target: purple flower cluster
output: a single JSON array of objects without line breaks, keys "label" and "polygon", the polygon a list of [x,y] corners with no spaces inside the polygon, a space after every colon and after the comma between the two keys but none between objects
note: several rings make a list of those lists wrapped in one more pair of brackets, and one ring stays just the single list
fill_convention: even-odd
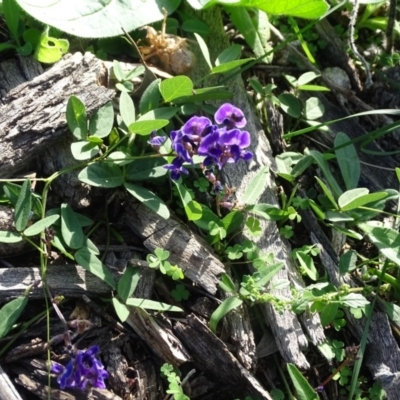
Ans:
[{"label": "purple flower cluster", "polygon": [[75,353],[71,350],[71,359],[65,368],[63,365],[57,363],[53,363],[51,371],[57,375],[58,375],[57,380],[61,389],[68,388],[76,388],[84,390],[89,382],[94,388],[105,389],[105,384],[104,379],[108,378],[108,374],[103,365],[96,357],[96,356],[99,351],[99,346],[91,346],[88,350],[84,351],[79,350]]},{"label": "purple flower cluster", "polygon": [[[228,103],[221,106],[216,112],[214,116],[215,124],[208,118],[195,116],[190,119],[183,125],[181,129],[170,133],[170,137],[172,142],[172,148],[176,155],[172,163],[165,166],[164,167],[170,171],[172,179],[178,180],[181,174],[188,174],[188,170],[182,165],[185,163],[193,164],[193,156],[197,154],[205,157],[203,163],[204,173],[208,180],[214,184],[214,190],[218,191],[220,183],[216,179],[214,175],[214,167],[220,170],[228,163],[236,163],[241,159],[248,161],[253,157],[252,153],[246,150],[250,143],[250,136],[249,132],[240,130],[245,126],[247,122],[243,113],[240,109]],[[155,136],[149,142],[156,150],[163,142],[164,138]]]}]

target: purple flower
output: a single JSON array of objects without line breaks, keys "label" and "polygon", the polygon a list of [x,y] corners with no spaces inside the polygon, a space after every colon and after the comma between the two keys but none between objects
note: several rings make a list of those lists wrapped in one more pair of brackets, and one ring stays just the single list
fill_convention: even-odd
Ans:
[{"label": "purple flower", "polygon": [[181,173],[188,174],[189,172],[187,169],[182,166],[184,161],[184,160],[178,157],[173,160],[171,164],[165,165],[164,168],[169,170],[171,173],[171,179],[176,180],[180,178]]},{"label": "purple flower", "polygon": [[231,129],[233,130],[223,132],[220,136],[218,141],[219,145],[225,149],[225,155],[227,158],[227,162],[236,162],[240,159],[249,160],[252,158],[252,153],[243,149],[247,148],[250,144],[250,134],[246,131],[241,131],[237,129]]},{"label": "purple flower", "polygon": [[147,141],[147,143],[154,147],[156,147],[157,145],[158,148],[165,142],[166,138],[165,136],[156,136],[156,131],[153,131],[150,135],[150,140]]},{"label": "purple flower", "polygon": [[204,117],[200,117],[194,116],[187,121],[182,128],[182,132],[186,135],[187,135],[193,140],[197,140],[200,136],[204,136],[204,132],[208,133],[207,132],[207,128],[211,126],[211,122],[208,118]]},{"label": "purple flower", "polygon": [[99,351],[99,346],[93,346],[85,351],[79,350],[75,353],[71,351],[71,359],[65,368],[61,364],[53,363],[52,366],[51,371],[58,375],[57,381],[59,384],[61,389],[65,389],[66,387],[73,388],[77,388],[84,390],[89,382],[95,388],[105,389],[105,384],[104,379],[108,379],[108,373],[104,368],[103,364],[95,357]]},{"label": "purple flower", "polygon": [[227,129],[231,129],[235,127],[239,128],[243,128],[247,122],[242,111],[238,108],[228,103],[225,103],[217,110],[214,116],[215,120],[218,124],[226,125]]}]

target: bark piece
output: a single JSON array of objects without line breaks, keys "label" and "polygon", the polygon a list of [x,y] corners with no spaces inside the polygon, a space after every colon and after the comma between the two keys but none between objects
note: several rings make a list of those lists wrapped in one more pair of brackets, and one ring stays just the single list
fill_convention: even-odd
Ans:
[{"label": "bark piece", "polygon": [[9,91],[2,97],[2,105],[0,105],[0,152],[2,156],[0,160],[0,178],[10,177],[29,164],[32,159],[42,153],[47,147],[52,146],[64,136],[70,134],[66,124],[65,112],[68,99],[72,95],[79,97],[85,104],[89,115],[114,97],[115,91],[108,89],[102,85],[106,80],[106,70],[101,61],[91,54],[76,53],[66,57],[45,72],[26,83],[20,84]]},{"label": "bark piece", "polygon": [[174,331],[188,349],[193,358],[196,370],[200,370],[212,380],[227,385],[232,388],[235,396],[244,396],[249,395],[266,399],[272,399],[270,395],[250,373],[244,368],[240,364],[230,352],[222,341],[210,331],[208,327],[201,322],[194,314],[190,314],[187,318],[187,324],[179,322],[174,326]]},{"label": "bark piece", "polygon": [[6,373],[0,365],[0,399],[15,400],[22,400],[21,396],[19,394],[11,381]]},{"label": "bark piece", "polygon": [[210,293],[215,294],[217,289],[218,280],[218,276],[224,272],[224,265],[213,255],[209,245],[201,238],[193,233],[179,220],[172,216],[167,220],[163,219],[157,214],[141,203],[129,202],[126,207],[124,214],[120,221],[126,224],[138,235],[144,239],[144,245],[149,251],[153,252],[158,246],[170,252],[169,262],[178,265],[184,272],[185,276],[202,287]]}]

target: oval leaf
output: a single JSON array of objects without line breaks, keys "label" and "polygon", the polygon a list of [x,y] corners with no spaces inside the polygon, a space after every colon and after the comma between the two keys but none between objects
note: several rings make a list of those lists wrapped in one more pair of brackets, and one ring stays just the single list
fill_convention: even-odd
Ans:
[{"label": "oval leaf", "polygon": [[172,312],[184,312],[181,308],[163,303],[161,302],[144,299],[135,298],[131,298],[127,300],[126,304],[130,306],[144,308],[142,309],[156,310],[154,311],[165,312],[169,311]]},{"label": "oval leaf", "polygon": [[62,236],[65,242],[70,248],[74,249],[78,249],[83,246],[84,240],[84,236],[82,228],[79,223],[77,215],[69,205],[65,203],[61,204],[61,228]]},{"label": "oval leaf", "polygon": [[133,267],[128,265],[124,273],[118,282],[117,292],[122,301],[126,302],[127,300],[132,294],[136,288],[138,283],[141,276],[140,269],[139,267]]},{"label": "oval leaf", "polygon": [[98,138],[103,138],[107,137],[110,133],[112,129],[114,122],[114,112],[113,107],[111,101],[108,101],[105,105],[98,109],[96,113],[91,117],[89,125],[89,130],[90,134],[95,136]]},{"label": "oval leaf", "polygon": [[120,302],[116,297],[112,298],[112,302],[115,310],[121,322],[125,322],[128,317],[129,317],[130,311],[128,307],[124,304]]},{"label": "oval leaf", "polygon": [[61,217],[57,214],[55,215],[49,216],[42,219],[38,221],[26,229],[25,228],[24,235],[27,236],[34,236],[39,234],[52,225]]},{"label": "oval leaf", "polygon": [[259,171],[246,189],[244,194],[241,199],[243,203],[250,204],[255,204],[259,198],[266,188],[267,184],[268,167],[264,165]]},{"label": "oval leaf", "polygon": [[135,122],[130,125],[129,126],[129,132],[134,133],[140,135],[149,135],[152,131],[161,129],[167,125],[168,125],[169,121],[164,119],[160,119],[158,120],[144,120]]},{"label": "oval leaf", "polygon": [[24,181],[24,182],[21,188],[15,208],[14,216],[15,224],[15,228],[19,231],[23,231],[25,228],[29,220],[31,212],[32,196],[31,187],[31,183],[29,179]]},{"label": "oval leaf", "polygon": [[254,60],[254,58],[245,58],[247,59],[243,59],[231,61],[221,65],[219,65],[211,69],[211,73],[213,74],[224,73],[228,72],[236,68],[249,62],[250,61]]},{"label": "oval leaf", "polygon": [[295,388],[297,395],[298,400],[318,400],[319,398],[317,394],[316,394],[314,390],[303,375],[297,368],[295,365],[288,363],[287,366],[290,377]]},{"label": "oval leaf", "polygon": [[28,296],[22,296],[12,300],[3,306],[0,310],[0,338],[5,337],[12,327],[19,317],[27,304],[28,300]]},{"label": "oval leaf", "polygon": [[95,187],[112,188],[122,185],[124,181],[124,177],[121,168],[117,165],[109,163],[95,163],[85,168],[79,173],[78,178],[83,182]]},{"label": "oval leaf", "polygon": [[5,231],[0,231],[0,242],[3,243],[15,243],[19,242],[23,240],[22,236],[17,232]]},{"label": "oval leaf", "polygon": [[189,96],[193,94],[193,83],[189,77],[183,76],[178,76],[163,80],[160,85],[160,91],[163,98],[165,102],[170,102],[177,98],[185,96]]}]

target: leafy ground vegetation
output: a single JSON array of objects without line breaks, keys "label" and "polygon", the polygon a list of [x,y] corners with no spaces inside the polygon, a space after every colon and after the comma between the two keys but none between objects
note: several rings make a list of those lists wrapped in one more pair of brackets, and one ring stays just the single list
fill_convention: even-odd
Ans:
[{"label": "leafy ground vegetation", "polygon": [[[400,398],[399,299],[400,236],[398,147],[399,139],[399,31],[395,1],[269,1],[175,0],[135,2],[55,1],[1,0],[0,5],[0,61],[29,56],[46,67],[46,74],[76,52],[90,52],[109,70],[105,85],[112,91],[112,101],[105,101],[90,112],[87,97],[71,95],[61,110],[69,162],[45,172],[39,159],[48,157],[43,150],[29,166],[36,173],[22,178],[19,170],[11,176],[0,175],[0,338],[0,397],[6,399],[276,399],[396,399]],[[56,183],[72,174],[89,199],[72,199],[56,192]],[[14,100],[1,87],[0,136],[6,144],[12,135],[1,112]]]}]

